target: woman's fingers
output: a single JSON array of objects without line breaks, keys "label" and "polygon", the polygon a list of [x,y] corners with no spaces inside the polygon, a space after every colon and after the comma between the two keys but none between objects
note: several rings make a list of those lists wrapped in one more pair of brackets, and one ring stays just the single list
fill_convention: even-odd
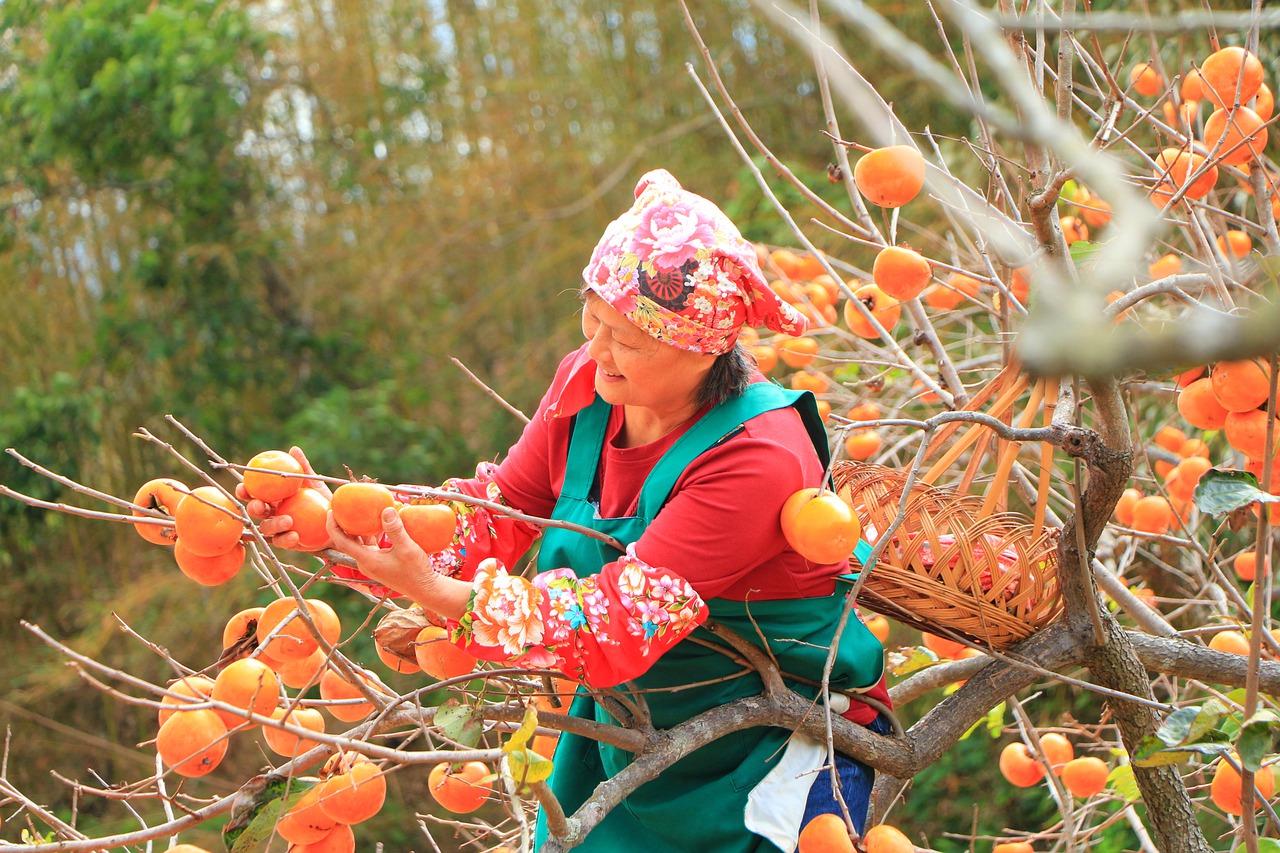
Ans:
[{"label": "woman's fingers", "polygon": [[328,512],[326,520],[326,528],[330,536],[333,548],[354,557],[362,550],[366,550],[368,546],[359,540],[348,536],[338,525],[334,519],[333,512]]},{"label": "woman's fingers", "polygon": [[272,537],[292,531],[292,520],[290,516],[286,515],[268,517],[258,525],[259,529],[265,536]]},{"label": "woman's fingers", "polygon": [[277,547],[287,550],[297,550],[300,543],[300,536],[295,532],[290,530],[277,535],[272,540],[272,544]]},{"label": "woman's fingers", "polygon": [[[246,509],[251,518],[269,519],[271,515],[271,506],[265,502],[258,499],[250,499],[245,502]],[[238,490],[243,486],[237,486]],[[239,497],[239,490],[236,495]],[[244,502],[244,498],[239,498]]]},{"label": "woman's fingers", "polygon": [[[316,474],[305,454],[301,448],[295,445],[291,447],[289,453],[301,466],[305,474]],[[332,497],[332,491],[327,484],[322,481],[309,479],[304,482],[304,485],[318,490],[327,497]]]},{"label": "woman's fingers", "polygon": [[289,453],[301,466],[304,473],[310,474],[314,474],[315,472],[301,448],[295,445],[291,447]]}]

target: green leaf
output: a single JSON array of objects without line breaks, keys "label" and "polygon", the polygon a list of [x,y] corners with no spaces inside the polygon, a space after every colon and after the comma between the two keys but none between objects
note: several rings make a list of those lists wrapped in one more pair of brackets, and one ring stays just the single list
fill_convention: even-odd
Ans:
[{"label": "green leaf", "polygon": [[1218,736],[1210,738],[1217,740],[1224,736],[1215,730],[1227,709],[1215,699],[1211,699],[1200,707],[1191,706],[1178,709],[1167,718],[1157,731],[1156,738],[1169,747],[1183,746],[1198,742],[1213,733]]},{"label": "green leaf", "polygon": [[960,740],[965,740],[977,730],[979,726],[983,724],[984,720],[985,719],[981,718],[971,725],[960,738]]},{"label": "green leaf", "polygon": [[1277,713],[1268,709],[1263,709],[1258,711],[1243,724],[1237,743],[1238,749],[1243,766],[1252,771],[1260,770],[1262,758],[1269,752],[1280,717]]},{"label": "green leaf", "polygon": [[1149,736],[1140,742],[1133,755],[1132,765],[1142,767],[1153,767],[1177,764],[1187,761],[1195,754],[1214,755],[1229,751],[1232,747],[1223,734],[1211,729],[1203,735],[1209,742],[1192,743],[1169,746],[1159,736]]},{"label": "green leaf", "polygon": [[1257,838],[1257,848],[1260,853],[1280,853],[1280,840],[1269,838]]},{"label": "green leaf", "polygon": [[1157,767],[1184,763],[1194,755],[1218,755],[1231,751],[1231,744],[1206,744],[1202,743],[1173,748],[1154,752],[1142,758],[1133,758],[1132,765],[1140,767]]},{"label": "green leaf", "polygon": [[1139,743],[1132,756],[1132,763],[1138,766],[1159,766],[1165,764],[1177,763],[1181,759],[1170,755],[1167,748],[1167,744],[1157,736],[1152,735],[1144,738]]},{"label": "green leaf", "polygon": [[1194,492],[1194,501],[1200,511],[1213,516],[1220,516],[1255,502],[1280,502],[1280,496],[1271,495],[1259,489],[1257,479],[1251,472],[1214,468],[1204,474]]},{"label": "green leaf", "polygon": [[1163,744],[1170,747],[1179,745],[1186,741],[1192,725],[1200,712],[1199,708],[1193,706],[1181,708],[1172,713],[1158,729],[1156,736]]},{"label": "green leaf", "polygon": [[503,751],[509,753],[524,749],[535,733],[538,720],[538,715],[535,706],[531,704],[526,707],[521,725],[502,746]]},{"label": "green leaf", "polygon": [[993,739],[1000,739],[1004,725],[1006,706],[1006,702],[1002,701],[988,711],[985,718],[988,732]]},{"label": "green leaf", "polygon": [[437,726],[445,736],[458,743],[468,746],[474,746],[478,743],[483,732],[483,722],[471,707],[460,703],[456,698],[452,698],[437,709],[434,720]]},{"label": "green leaf", "polygon": [[1127,802],[1131,803],[1139,800],[1141,795],[1137,785],[1132,766],[1127,764],[1114,766],[1108,775],[1106,782],[1107,786],[1113,790]]},{"label": "green leaf", "polygon": [[1217,699],[1210,699],[1199,711],[1192,723],[1185,742],[1194,743],[1199,741],[1211,732],[1216,732],[1216,728],[1222,717],[1226,713],[1226,709]]},{"label": "green leaf", "polygon": [[940,658],[930,650],[922,647],[910,647],[905,650],[890,652],[888,658],[891,674],[898,676],[904,676],[938,663]]},{"label": "green leaf", "polygon": [[549,778],[553,769],[553,762],[535,751],[523,748],[511,752],[507,755],[507,759],[513,779],[520,785],[544,781]]},{"label": "green leaf", "polygon": [[1186,745],[1178,748],[1179,750],[1189,753],[1212,756],[1220,755],[1232,750],[1232,745],[1228,737],[1223,736],[1222,738],[1211,741],[1203,741],[1199,743]]},{"label": "green leaf", "polygon": [[1074,179],[1070,179],[1063,183],[1058,199],[1068,203],[1074,203],[1079,191],[1079,185]]},{"label": "green leaf", "polygon": [[1068,246],[1069,254],[1074,264],[1078,267],[1082,266],[1090,261],[1100,248],[1099,244],[1087,241],[1076,241]]},{"label": "green leaf", "polygon": [[852,382],[856,380],[860,374],[861,370],[861,366],[856,363],[847,363],[839,366],[833,372],[833,378],[842,383]]},{"label": "green leaf", "polygon": [[[312,785],[299,783],[298,778],[292,780],[278,779],[267,784],[259,793],[249,795],[250,799],[233,807],[233,817],[223,829],[223,841],[229,853],[264,853],[273,837],[276,823],[287,810],[297,803]],[[283,796],[287,788],[288,796]]]}]

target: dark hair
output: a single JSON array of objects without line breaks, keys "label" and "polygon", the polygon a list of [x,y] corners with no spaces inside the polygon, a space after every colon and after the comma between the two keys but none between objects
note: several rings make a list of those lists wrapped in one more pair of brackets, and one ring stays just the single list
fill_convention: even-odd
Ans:
[{"label": "dark hair", "polygon": [[749,384],[752,370],[752,362],[741,344],[735,344],[733,349],[716,357],[700,388],[697,401],[699,406],[715,406],[729,398],[743,393]]}]

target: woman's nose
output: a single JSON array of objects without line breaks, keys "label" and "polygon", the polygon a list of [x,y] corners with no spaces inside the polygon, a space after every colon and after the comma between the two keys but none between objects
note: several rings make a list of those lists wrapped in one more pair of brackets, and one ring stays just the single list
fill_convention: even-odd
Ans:
[{"label": "woman's nose", "polygon": [[593,335],[588,336],[588,355],[599,362],[599,358],[607,349],[607,344],[604,333],[603,327],[598,327]]}]

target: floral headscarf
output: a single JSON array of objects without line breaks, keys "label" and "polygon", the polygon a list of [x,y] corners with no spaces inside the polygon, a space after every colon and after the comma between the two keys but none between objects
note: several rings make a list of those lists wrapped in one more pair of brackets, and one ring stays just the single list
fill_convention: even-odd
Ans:
[{"label": "floral headscarf", "polygon": [[683,349],[717,355],[731,350],[744,323],[794,335],[804,334],[807,324],[804,316],[770,290],[757,262],[754,249],[716,204],[683,188],[668,171],[660,169],[648,172],[637,182],[633,207],[608,226],[583,273],[584,283],[613,307],[656,339]]},{"label": "floral headscarf", "polygon": [[[761,273],[754,248],[720,209],[708,199],[683,189],[670,172],[659,168],[643,175],[635,187],[633,206],[606,228],[583,272],[584,285],[656,340],[687,350],[715,355],[731,351],[743,325],[761,326],[797,337],[807,329],[806,318],[774,293]],[[561,387],[552,389],[553,401],[546,411],[547,418],[573,414],[593,398],[594,366],[583,347],[575,356],[576,361],[562,377]]]}]

